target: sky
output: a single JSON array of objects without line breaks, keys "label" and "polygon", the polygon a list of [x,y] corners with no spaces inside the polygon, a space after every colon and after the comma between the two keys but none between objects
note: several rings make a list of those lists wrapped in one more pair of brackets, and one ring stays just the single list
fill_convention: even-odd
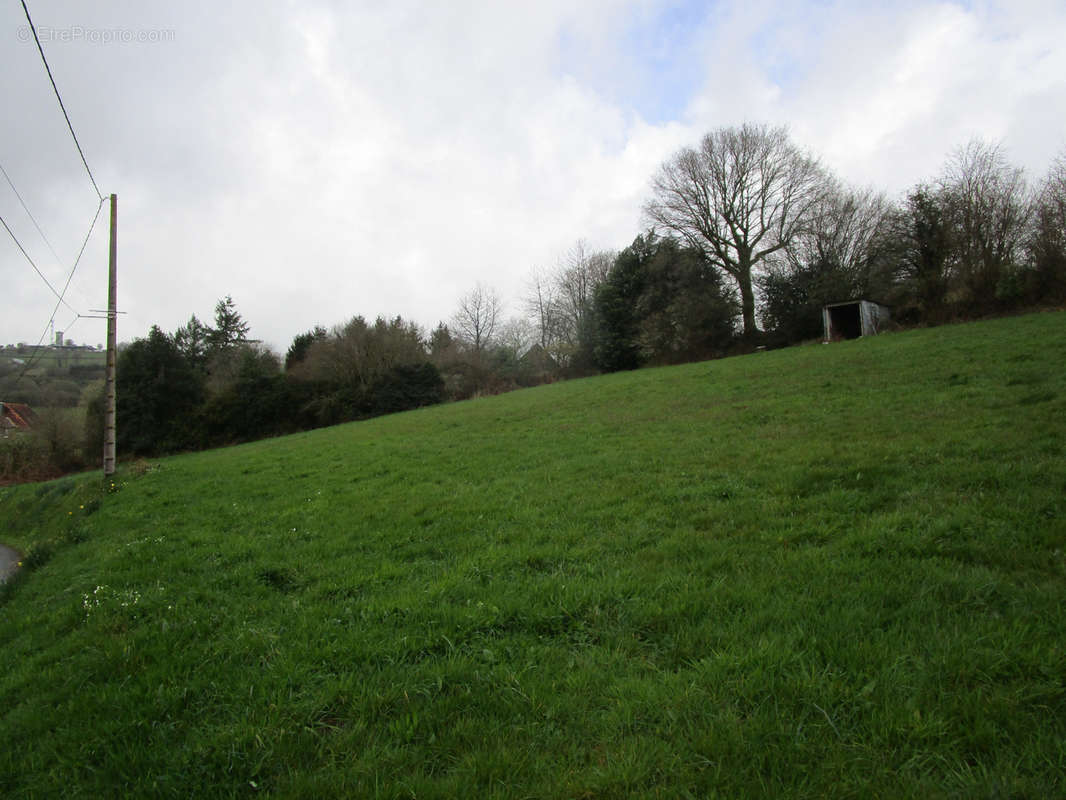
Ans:
[{"label": "sky", "polygon": [[[662,162],[714,129],[751,122],[788,126],[791,138],[853,187],[880,189],[893,198],[937,177],[950,154],[976,136],[998,144],[1035,184],[1066,147],[1066,7],[1060,0],[993,2],[883,2],[599,0],[385,2],[160,2],[156,0],[26,0],[61,95],[101,194],[117,194],[119,341],[144,337],[153,324],[172,333],[194,314],[209,324],[217,300],[230,295],[255,337],[283,355],[294,336],[319,324],[329,329],[354,317],[402,316],[429,328],[453,315],[460,296],[481,282],[499,291],[508,317],[523,314],[522,300],[533,269],[554,269],[579,239],[591,250],[625,248],[642,230],[651,177]],[[89,313],[107,306],[108,207],[88,232],[100,202],[68,130],[19,2],[0,8],[0,163],[11,182],[0,180],[0,214],[46,279],[62,292],[83,241],[88,241],[53,326],[78,344],[103,344],[106,324]],[[0,343],[35,342],[47,334],[58,300],[6,231],[0,229]]]}]

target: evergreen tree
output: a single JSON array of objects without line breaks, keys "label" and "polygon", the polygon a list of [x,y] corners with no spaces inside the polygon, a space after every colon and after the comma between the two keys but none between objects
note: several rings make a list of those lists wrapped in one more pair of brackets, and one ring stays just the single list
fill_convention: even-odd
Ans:
[{"label": "evergreen tree", "polygon": [[723,285],[721,276],[707,257],[697,249],[682,245],[672,237],[660,238],[653,231],[638,238],[617,257],[605,281],[596,294],[595,360],[599,368],[608,371],[635,368],[648,363],[677,363],[721,354],[733,342],[735,323],[740,309],[733,296]]},{"label": "evergreen tree", "polygon": [[174,344],[190,364],[198,368],[203,368],[206,363],[209,339],[212,330],[202,323],[194,313],[187,323],[176,331],[173,337]]},{"label": "evergreen tree", "polygon": [[305,359],[312,345],[317,341],[325,339],[327,332],[323,326],[316,326],[313,330],[295,336],[286,354],[285,361],[285,370],[287,371]]},{"label": "evergreen tree", "polygon": [[902,247],[901,273],[917,303],[922,318],[927,321],[939,322],[946,315],[949,284],[949,261],[951,253],[951,239],[942,196],[920,185],[908,196],[901,220],[900,238]]},{"label": "evergreen tree", "polygon": [[219,300],[215,308],[215,324],[207,333],[207,343],[212,351],[225,350],[248,341],[247,334],[250,328],[239,313],[231,296],[227,296]]},{"label": "evergreen tree", "polygon": [[454,358],[456,349],[456,341],[445,323],[440,322],[437,327],[431,334],[428,342],[430,358],[435,363],[439,364],[445,359],[449,359]]},{"label": "evergreen tree", "polygon": [[637,368],[641,363],[638,339],[640,319],[637,308],[645,283],[647,264],[654,253],[656,236],[652,231],[646,235],[638,236],[631,245],[620,252],[603,283],[598,287],[595,297],[595,315],[598,323],[593,348],[594,361],[599,369],[610,372]]},{"label": "evergreen tree", "polygon": [[120,452],[149,455],[191,447],[195,441],[194,413],[203,399],[202,376],[186,360],[172,338],[153,325],[148,338],[135,341],[123,351],[117,365],[117,446]]},{"label": "evergreen tree", "polygon": [[735,321],[740,316],[740,308],[731,292],[723,286],[723,277],[701,250],[681,245],[676,239],[668,237],[658,241],[655,251],[646,268],[646,284],[639,303],[638,312],[641,318],[638,343],[644,363],[680,363],[721,355],[733,341]]}]

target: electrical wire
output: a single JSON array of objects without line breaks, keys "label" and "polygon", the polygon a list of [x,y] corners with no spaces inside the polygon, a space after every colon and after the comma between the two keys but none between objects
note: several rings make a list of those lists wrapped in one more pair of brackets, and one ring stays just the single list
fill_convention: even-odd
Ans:
[{"label": "electrical wire", "polygon": [[[64,298],[74,276],[91,235],[99,218],[100,214],[105,202],[105,198],[101,198],[88,231],[82,243],[77,255],[73,266],[64,285],[62,294]],[[82,316],[78,313],[78,317]]]},{"label": "electrical wire", "polygon": [[[23,378],[40,358],[44,339],[49,329],[54,323],[55,316],[59,310],[60,304],[66,305],[75,315],[70,324],[66,326],[65,331],[69,331],[76,321],[83,316],[69,305],[64,298],[79,264],[103,207],[105,200],[101,198],[94,216],[71,270],[64,285],[62,294],[57,293],[58,301],[52,312],[33,353],[24,365],[16,379],[11,391],[16,391]],[[16,243],[29,260],[27,253],[15,238]],[[11,233],[5,221],[4,226]],[[0,216],[0,222],[4,221]],[[48,287],[52,288],[50,282]]]},{"label": "electrical wire", "polygon": [[63,297],[55,288],[37,266],[32,258],[25,249],[1,215],[0,216],[0,222],[7,231],[10,236],[34,270],[55,296],[71,310],[77,312],[73,307],[66,303]]},{"label": "electrical wire", "polygon": [[9,391],[14,394],[30,369],[32,369],[36,361],[40,360],[43,342],[54,322],[54,318],[55,314],[58,310],[59,305],[58,302],[49,320],[46,324],[42,333],[34,350],[15,379],[13,386]]},{"label": "electrical wire", "polygon": [[61,260],[50,242],[15,186],[1,163],[0,165],[0,171],[34,225],[42,238],[57,261],[61,263]]},{"label": "electrical wire", "polygon": [[[34,353],[28,360],[15,382],[15,389],[41,354],[43,341],[49,330],[61,305],[66,305],[75,315],[71,325],[83,316],[65,300],[65,295],[69,287],[99,216],[105,200],[92,173],[61,96],[25,0],[21,0],[22,7],[47,74],[69,130],[90,181],[100,201],[88,231],[65,283],[62,293],[58,292],[43,274],[1,215],[0,222],[34,270],[57,298],[56,304],[35,349]],[[15,187],[4,169],[4,176],[58,262],[60,259]]]},{"label": "electrical wire", "polygon": [[100,190],[90,169],[79,141],[76,135],[43,50],[42,46],[25,1],[20,0],[27,20],[54,91],[65,119],[86,171],[99,199],[103,201],[104,197]]},{"label": "electrical wire", "polygon": [[[0,171],[3,175],[11,189],[17,198],[55,259],[56,263],[62,267],[63,261],[57,253],[55,249],[32,213],[21,194],[15,186],[5,168],[0,163]],[[66,295],[66,288],[61,294]],[[87,305],[82,297],[83,305]],[[99,215],[99,206],[96,214]],[[83,242],[82,249],[83,251],[85,246]],[[78,258],[80,260],[80,251]]]}]

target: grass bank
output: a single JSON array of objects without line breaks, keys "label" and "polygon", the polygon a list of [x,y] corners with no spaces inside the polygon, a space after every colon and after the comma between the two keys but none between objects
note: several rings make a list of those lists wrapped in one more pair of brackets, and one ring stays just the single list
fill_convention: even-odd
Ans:
[{"label": "grass bank", "polygon": [[684,797],[1043,797],[1066,794],[1066,457],[1066,314],[1050,313],[577,381],[141,465],[109,485],[89,476],[0,490],[0,537],[26,554],[28,568],[0,596],[0,786],[4,796]]}]

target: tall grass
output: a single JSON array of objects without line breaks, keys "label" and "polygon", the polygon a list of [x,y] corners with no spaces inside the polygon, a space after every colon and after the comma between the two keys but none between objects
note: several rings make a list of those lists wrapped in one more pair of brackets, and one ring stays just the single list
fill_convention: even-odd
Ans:
[{"label": "tall grass", "polygon": [[32,566],[4,591],[0,613],[0,793],[12,796],[157,796],[822,797],[828,796],[1045,797],[1066,794],[1065,555],[1066,319],[1058,312],[571,382],[144,465],[110,485],[86,477],[1,490],[0,509],[6,540],[27,554]]}]

